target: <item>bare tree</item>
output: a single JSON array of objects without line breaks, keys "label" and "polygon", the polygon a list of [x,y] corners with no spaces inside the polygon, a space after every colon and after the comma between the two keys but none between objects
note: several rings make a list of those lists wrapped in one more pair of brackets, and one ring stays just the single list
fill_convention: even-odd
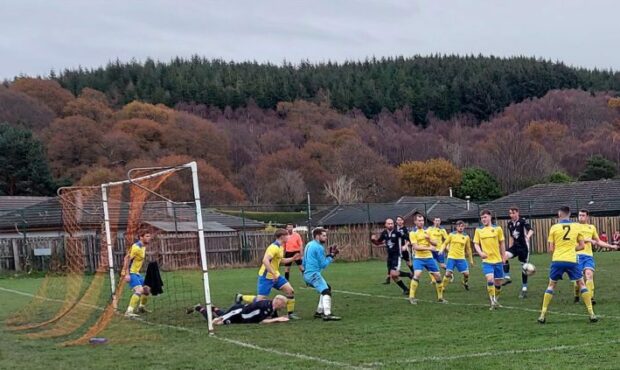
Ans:
[{"label": "bare tree", "polygon": [[327,197],[331,198],[338,204],[349,204],[359,202],[361,198],[360,192],[355,186],[355,181],[351,179],[344,175],[340,175],[335,179],[324,184],[324,190]]},{"label": "bare tree", "polygon": [[306,195],[307,190],[306,185],[300,172],[296,170],[283,169],[277,172],[277,177],[268,183],[266,185],[264,190],[267,200],[272,202],[290,204],[297,204],[304,200]]}]

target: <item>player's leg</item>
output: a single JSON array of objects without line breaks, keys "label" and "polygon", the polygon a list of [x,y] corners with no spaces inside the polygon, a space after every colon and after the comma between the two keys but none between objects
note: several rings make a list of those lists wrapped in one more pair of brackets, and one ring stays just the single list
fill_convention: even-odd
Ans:
[{"label": "player's leg", "polygon": [[[521,291],[519,295],[519,298],[523,298],[521,299],[527,298],[528,282],[528,276],[526,272],[525,272],[523,268],[521,268],[522,286]],[[529,249],[527,248],[523,248],[520,252],[518,256],[519,261],[521,262],[522,266],[529,261]]]},{"label": "player's leg", "polygon": [[151,313],[151,311],[146,308],[147,300],[148,302],[148,297],[150,294],[150,287],[146,285],[142,285],[142,294],[140,300],[139,307],[138,305],[137,312],[140,313]]},{"label": "player's leg", "polygon": [[504,279],[503,263],[497,263],[499,264],[494,264],[494,277],[495,299],[495,306],[497,307],[501,307],[501,306],[498,301],[499,297],[501,293],[501,289],[503,285]]},{"label": "player's leg", "polygon": [[585,283],[592,296],[592,305],[596,304],[594,297],[595,297],[594,274],[595,268],[595,264],[593,256],[582,256],[586,258],[585,259],[582,270],[585,278]]},{"label": "player's leg", "polygon": [[457,260],[456,268],[463,276],[462,280],[462,284],[465,289],[465,290],[469,290],[469,267],[468,262],[464,259],[460,260]]},{"label": "player's leg", "polygon": [[550,304],[553,297],[554,292],[557,281],[562,276],[562,272],[556,269],[554,270],[553,264],[552,262],[550,274],[550,279],[546,290],[545,291],[540,315],[538,319],[538,323],[544,324],[546,321],[546,315]]},{"label": "player's leg", "polygon": [[482,265],[483,274],[484,274],[487,286],[487,291],[491,305],[491,309],[495,309],[495,297],[494,276],[493,265],[488,263],[483,262]]},{"label": "player's leg", "polygon": [[[430,278],[430,283],[432,284],[436,284],[438,281],[435,280],[434,274],[429,271],[428,273]],[[433,251],[432,254],[432,258],[437,262],[438,262],[439,256],[439,252],[435,251]]]},{"label": "player's leg", "polygon": [[511,247],[511,250],[507,250],[505,253],[506,262],[503,266],[503,270],[505,279],[503,283],[503,285],[507,285],[511,283],[510,268],[510,264],[509,260],[515,257]]},{"label": "player's leg", "polygon": [[407,248],[405,248],[402,252],[402,258],[405,262],[411,273],[408,275],[411,277],[413,273],[413,265],[412,258],[411,254]]},{"label": "player's leg", "polygon": [[283,292],[287,299],[287,311],[289,319],[300,319],[294,312],[295,306],[295,297],[294,290],[292,286],[284,277],[280,276],[277,283],[273,286],[277,289]]},{"label": "player's leg", "polygon": [[448,258],[446,266],[446,269],[444,277],[442,283],[442,287],[444,291],[452,280],[453,278],[453,270],[455,269],[456,265],[456,260],[451,258]]},{"label": "player's leg", "polygon": [[248,304],[262,300],[268,299],[268,297],[274,285],[273,279],[269,279],[263,276],[259,276],[257,280],[257,295],[250,295],[236,294],[235,303],[239,303]]},{"label": "player's leg", "polygon": [[[401,257],[392,257],[390,263],[389,263],[391,279],[400,287],[404,295],[408,295],[409,290],[402,280],[400,279],[401,273],[400,269],[401,261]],[[407,276],[406,272],[404,276]]]},{"label": "player's leg", "polygon": [[323,313],[322,317],[324,321],[337,321],[341,319],[340,317],[332,314],[332,292],[331,287],[319,273],[317,273],[312,282],[312,284],[319,293],[320,295],[320,301],[319,306],[317,309],[317,314],[320,307],[322,309]]},{"label": "player's leg", "polygon": [[132,273],[130,277],[129,285],[132,290],[132,295],[126,311],[125,315],[129,317],[133,317],[137,316],[135,312],[140,302],[143,293],[142,280],[140,275]]},{"label": "player's leg", "polygon": [[413,277],[410,283],[409,296],[409,300],[411,304],[417,304],[417,299],[415,298],[417,289],[419,285],[419,280],[424,268],[424,263],[423,265],[422,259],[417,258],[413,260],[414,270]]},{"label": "player's leg", "polygon": [[[292,265],[292,261],[288,263],[284,264],[285,268],[285,272],[284,276],[287,281],[289,281],[290,277],[290,269]],[[284,258],[289,258],[293,256],[295,254],[290,252],[285,252],[285,254]]]},{"label": "player's leg", "polygon": [[592,303],[592,294],[587,287],[583,279],[583,273],[579,269],[578,265],[574,264],[573,266],[567,269],[567,272],[571,281],[576,281],[580,288],[581,297],[585,305],[587,310],[590,317],[590,322],[597,322],[598,319],[593,310]]},{"label": "player's leg", "polygon": [[434,281],[439,282],[435,286],[437,297],[438,302],[446,303],[443,297],[443,287],[441,275],[439,271],[439,266],[438,262],[434,259],[428,259],[424,261],[424,266],[427,270],[433,277]]}]

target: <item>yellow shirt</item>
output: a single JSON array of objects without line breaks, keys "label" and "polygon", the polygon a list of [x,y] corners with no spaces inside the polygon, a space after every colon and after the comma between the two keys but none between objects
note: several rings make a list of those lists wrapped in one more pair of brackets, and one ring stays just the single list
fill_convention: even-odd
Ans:
[{"label": "yellow shirt", "polygon": [[[598,239],[599,237],[597,231],[596,226],[589,224],[577,224],[580,228],[580,232],[584,239]],[[585,247],[583,250],[577,251],[577,255],[584,255],[593,256],[592,246],[592,242],[585,242]]]},{"label": "yellow shirt", "polygon": [[552,261],[563,262],[570,262],[577,263],[577,253],[576,248],[580,241],[584,239],[581,233],[581,226],[568,220],[563,220],[552,226],[549,232],[548,242],[554,244],[555,248],[552,258]]},{"label": "yellow shirt", "polygon": [[[409,234],[409,238],[411,243],[423,247],[430,247],[432,246],[427,238],[429,236],[426,228],[421,229],[416,227],[415,226]],[[423,251],[415,250],[415,258],[433,258],[431,251],[427,250]]]},{"label": "yellow shirt", "polygon": [[474,239],[474,243],[479,245],[484,253],[487,254],[487,258],[482,261],[485,263],[489,263],[493,264],[502,262],[502,258],[500,250],[500,243],[505,240],[502,228],[500,226],[492,225],[493,226],[480,227],[475,230]]},{"label": "yellow shirt", "polygon": [[436,227],[432,226],[427,229],[427,233],[428,233],[432,241],[436,243],[437,248],[439,248],[444,242],[448,237],[448,234],[446,230],[442,227]]},{"label": "yellow shirt", "polygon": [[145,257],[146,253],[146,249],[139,240],[131,246],[130,253],[130,273],[139,273],[142,267]]},{"label": "yellow shirt", "polygon": [[466,253],[469,260],[472,261],[471,242],[469,235],[463,233],[459,233],[455,231],[449,234],[444,244],[443,243],[443,248],[449,246],[448,258],[455,259],[465,259]]},{"label": "yellow shirt", "polygon": [[[281,260],[284,258],[284,249],[280,246],[278,242],[274,242],[266,249],[265,254],[270,257],[270,265],[276,274],[275,278],[280,276],[279,268]],[[267,272],[267,270],[263,263],[262,263],[257,275],[266,277],[268,279],[273,279],[274,277],[271,273]]]}]

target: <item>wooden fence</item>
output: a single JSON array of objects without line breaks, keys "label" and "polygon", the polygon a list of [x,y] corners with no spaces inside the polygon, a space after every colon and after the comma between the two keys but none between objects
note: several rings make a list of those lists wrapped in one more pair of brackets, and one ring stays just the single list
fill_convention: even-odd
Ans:
[{"label": "wooden fence", "polygon": [[[58,237],[42,238],[31,238],[0,239],[0,271],[33,271],[62,270],[66,264],[65,239]],[[212,234],[205,235],[205,241],[208,263],[211,268],[254,266],[258,266],[266,248],[273,240],[273,233],[264,231],[248,231]],[[157,260],[163,270],[200,269],[200,256],[196,234],[161,234],[157,236],[147,250],[148,260]],[[338,228],[328,232],[328,245],[336,244],[341,248],[340,260],[351,261],[360,261],[376,258],[385,259],[385,248],[373,246],[369,241],[370,232],[380,231],[365,225]],[[73,255],[80,259],[78,263],[87,271],[95,271],[100,265],[102,256],[107,259],[107,252],[101,253],[101,235],[80,237],[79,246],[81,250]],[[557,221],[551,218],[530,220],[535,233],[532,242],[533,253],[545,253],[547,249],[546,240],[549,228]],[[613,217],[592,217],[591,221],[599,231],[606,230],[609,236],[616,230],[620,230],[620,216]],[[113,253],[116,270],[122,266],[127,244],[120,236],[114,243]],[[499,225],[503,227],[507,238],[506,224],[508,220],[498,220]],[[476,227],[467,227],[467,232],[472,236]],[[307,240],[307,235],[302,236]],[[103,261],[105,267],[107,261]]]}]

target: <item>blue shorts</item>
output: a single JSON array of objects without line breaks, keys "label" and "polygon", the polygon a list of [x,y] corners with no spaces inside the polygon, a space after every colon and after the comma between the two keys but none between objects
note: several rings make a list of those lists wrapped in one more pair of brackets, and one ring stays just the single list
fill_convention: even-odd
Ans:
[{"label": "blue shorts", "polygon": [[272,288],[279,289],[283,286],[287,284],[288,282],[284,277],[280,275],[275,283],[274,283],[273,279],[269,279],[263,276],[258,276],[257,289],[257,295],[268,296],[270,293]]},{"label": "blue shorts", "polygon": [[482,270],[484,275],[493,274],[495,280],[496,279],[503,279],[504,277],[503,264],[502,262],[496,263],[490,263],[482,262]]},{"label": "blue shorts", "polygon": [[303,278],[304,276],[304,281],[315,289],[318,293],[322,293],[324,290],[329,289],[329,286],[325,280],[320,273],[316,272],[311,272],[313,273],[304,273]]},{"label": "blue shorts", "polygon": [[129,285],[131,289],[135,288],[136,287],[144,285],[144,279],[140,274],[136,273],[130,273],[130,278]]},{"label": "blue shorts", "polygon": [[592,256],[580,254],[579,256],[578,254],[578,260],[579,270],[583,271],[587,269],[594,271],[595,271],[595,262],[593,257]]},{"label": "blue shorts", "polygon": [[431,258],[415,258],[413,262],[414,270],[414,271],[426,269],[430,272],[439,272],[439,268],[435,259]]},{"label": "blue shorts", "polygon": [[446,271],[454,271],[455,268],[461,273],[469,271],[469,267],[467,261],[464,259],[458,259],[448,258],[447,260]]},{"label": "blue shorts", "polygon": [[563,274],[566,273],[571,281],[575,281],[581,279],[583,276],[582,270],[579,267],[578,263],[558,261],[559,262],[552,262],[550,266],[549,279],[553,281],[563,280],[562,279]]},{"label": "blue shorts", "polygon": [[445,257],[444,253],[436,252],[438,251],[433,251],[432,253],[433,257],[437,262],[442,264],[445,263]]}]

